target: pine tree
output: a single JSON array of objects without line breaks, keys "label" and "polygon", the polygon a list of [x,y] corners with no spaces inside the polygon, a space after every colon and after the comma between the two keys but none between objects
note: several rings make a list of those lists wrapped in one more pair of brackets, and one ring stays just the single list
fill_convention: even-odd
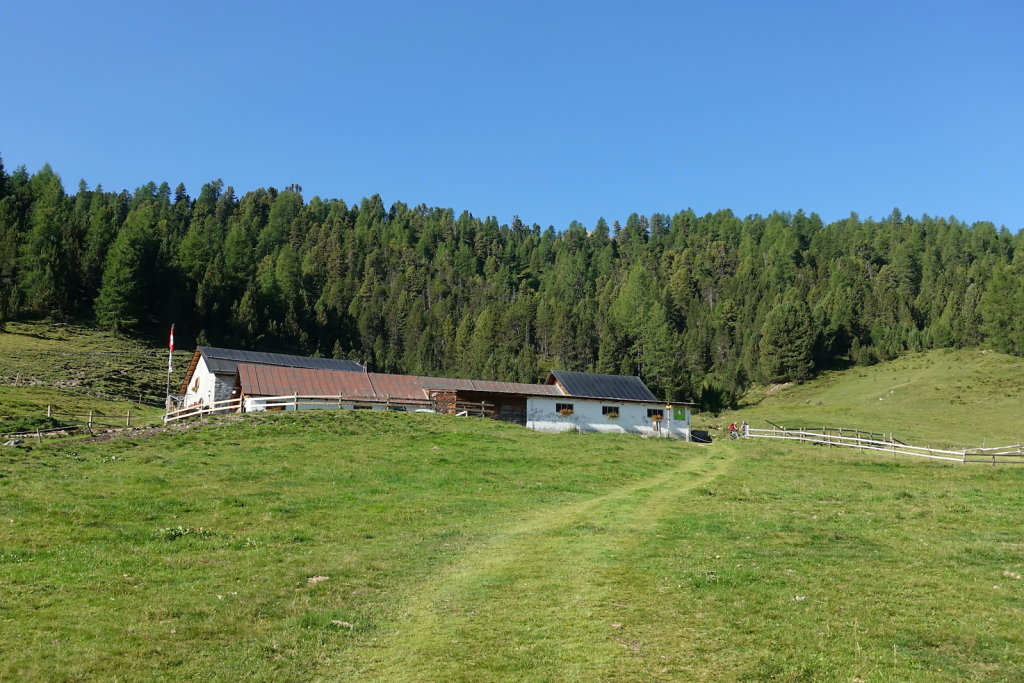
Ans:
[{"label": "pine tree", "polygon": [[809,378],[813,369],[812,352],[814,339],[809,308],[803,301],[791,298],[782,302],[769,312],[761,329],[759,369],[761,382],[770,383],[794,381],[800,382]]},{"label": "pine tree", "polygon": [[33,312],[45,314],[67,312],[68,276],[70,265],[62,230],[66,212],[64,191],[59,177],[52,169],[49,164],[45,164],[30,180],[29,187],[33,199],[29,215],[29,232],[22,252],[20,280],[26,306]]},{"label": "pine tree", "polygon": [[1012,266],[1001,266],[995,270],[981,301],[981,313],[983,320],[982,330],[988,343],[995,349],[1007,353],[1024,356],[1024,269],[1016,268]]},{"label": "pine tree", "polygon": [[138,328],[152,307],[152,278],[156,249],[153,227],[153,208],[149,205],[144,205],[132,211],[111,247],[107,256],[100,289],[95,304],[96,321],[105,328],[119,332]]}]

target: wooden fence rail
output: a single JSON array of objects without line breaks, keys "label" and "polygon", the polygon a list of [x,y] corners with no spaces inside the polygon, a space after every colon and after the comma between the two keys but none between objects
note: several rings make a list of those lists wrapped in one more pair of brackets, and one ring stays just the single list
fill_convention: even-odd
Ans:
[{"label": "wooden fence rail", "polygon": [[[240,398],[218,401],[210,405],[201,404],[167,412],[164,416],[164,424],[179,420],[223,413],[325,409],[377,409],[401,411],[420,410],[443,412],[448,411],[429,399],[394,399],[390,397],[352,397],[317,395],[292,395]],[[493,417],[495,406],[491,403],[458,401],[454,407],[454,415],[466,416]]]},{"label": "wooden fence rail", "polygon": [[78,430],[79,426],[71,425],[73,426],[44,429],[39,429],[24,431],[2,433],[1,437],[6,439],[15,438],[22,438],[35,437],[38,441],[42,440],[43,435],[58,434],[66,434],[70,432],[74,432]]},{"label": "wooden fence rail", "polygon": [[200,417],[208,415],[238,412],[242,409],[242,403],[243,399],[239,398],[231,399],[213,402],[211,405],[201,404],[187,407],[172,411],[167,412],[163,419],[165,424],[174,421],[194,417]]},{"label": "wooden fence rail", "polygon": [[[91,433],[94,427],[131,427],[132,419],[131,410],[126,410],[125,414],[106,414],[91,410],[86,413],[67,413],[55,411],[52,405],[48,405],[46,416],[67,424],[67,426],[41,429],[35,429],[7,432],[0,432],[0,436],[9,437],[36,436],[38,439],[39,435],[73,431],[83,427]],[[33,414],[20,417],[38,417]]]},{"label": "wooden fence rail", "polygon": [[[791,429],[775,426],[771,429],[756,429],[748,426],[744,430],[743,436],[749,438],[763,438],[801,441],[819,445],[856,448],[862,450],[870,450],[963,463],[972,462],[981,462],[995,464],[1024,464],[1024,447],[1020,444],[990,448],[965,448],[957,450],[940,449],[910,445],[896,439],[891,435],[872,433],[849,429],[829,428],[805,428]],[[855,434],[845,437],[844,433]],[[880,439],[870,437],[880,436]]]},{"label": "wooden fence rail", "polygon": [[[102,426],[117,427],[121,426],[130,427],[132,418],[131,410],[126,410],[125,415],[117,414],[105,414],[91,410],[86,413],[63,413],[54,411],[52,405],[47,405],[47,417],[60,418],[74,422],[78,422],[86,425],[90,428],[93,426]],[[110,419],[117,419],[116,423],[110,422]]]}]

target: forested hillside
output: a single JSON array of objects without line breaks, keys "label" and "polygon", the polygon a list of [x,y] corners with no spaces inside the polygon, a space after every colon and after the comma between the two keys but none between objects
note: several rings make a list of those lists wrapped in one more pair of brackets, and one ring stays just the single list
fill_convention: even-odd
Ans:
[{"label": "forested hillside", "polygon": [[104,328],[158,335],[176,321],[180,347],[195,342],[359,359],[379,371],[535,381],[550,367],[639,374],[658,392],[674,398],[694,398],[711,407],[731,402],[748,383],[805,379],[819,369],[846,362],[869,364],[915,348],[988,346],[1011,353],[1024,354],[1024,237],[986,222],[967,225],[952,218],[908,217],[896,210],[882,220],[848,219],[829,224],[802,212],[739,217],[729,212],[631,215],[622,223],[572,224],[562,232],[514,220],[508,225],[443,208],[385,203],[376,195],[351,206],[340,200],[304,199],[300,187],[258,189],[239,197],[219,180],[204,185],[193,199],[182,185],[147,183],[132,193],[89,189],[84,182],[70,195],[49,165],[30,175],[23,167],[7,174],[0,164],[0,319],[53,315],[96,320]]}]

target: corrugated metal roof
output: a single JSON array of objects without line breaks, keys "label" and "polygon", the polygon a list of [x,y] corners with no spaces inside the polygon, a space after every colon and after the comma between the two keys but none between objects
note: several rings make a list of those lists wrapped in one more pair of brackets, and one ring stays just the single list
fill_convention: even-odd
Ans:
[{"label": "corrugated metal roof", "polygon": [[373,373],[362,373],[302,368],[294,368],[238,363],[237,371],[242,393],[252,396],[273,396],[297,393],[301,395],[342,396],[348,398],[369,398],[403,400],[426,400],[431,391],[472,391],[509,394],[561,396],[562,392],[556,387],[550,385],[473,380]]},{"label": "corrugated metal roof", "polygon": [[355,361],[324,358],[316,358],[274,353],[269,353],[203,346],[199,346],[197,350],[203,356],[210,371],[216,374],[234,374],[239,363],[245,363],[294,368],[303,368],[357,372],[363,372],[363,366]]},{"label": "corrugated metal roof", "polygon": [[552,370],[547,382],[552,383],[552,378],[558,382],[570,396],[585,398],[613,399],[657,402],[659,400],[649,389],[639,377],[577,372],[560,370]]},{"label": "corrugated metal roof", "polygon": [[366,398],[374,398],[375,394],[366,373],[297,368],[239,363],[237,367],[238,381],[244,394],[255,396],[277,396],[296,393],[304,395],[342,396]]}]

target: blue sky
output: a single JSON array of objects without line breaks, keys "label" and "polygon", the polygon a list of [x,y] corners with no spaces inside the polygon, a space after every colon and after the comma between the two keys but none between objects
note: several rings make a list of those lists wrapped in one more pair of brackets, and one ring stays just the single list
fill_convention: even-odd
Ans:
[{"label": "blue sky", "polygon": [[591,227],[599,216],[623,220],[631,213],[732,210],[740,215],[803,209],[834,221],[851,213],[881,218],[897,206],[905,213],[987,220],[1017,230],[1024,226],[1024,2],[531,2],[342,2],[22,3],[0,0],[0,152],[8,169],[51,163],[73,192],[80,177],[109,190],[132,189],[148,181],[183,182],[194,197],[203,183],[220,177],[239,194],[258,187],[302,184],[305,194],[354,200],[379,192],[385,201],[446,207],[564,229],[574,218]]}]

